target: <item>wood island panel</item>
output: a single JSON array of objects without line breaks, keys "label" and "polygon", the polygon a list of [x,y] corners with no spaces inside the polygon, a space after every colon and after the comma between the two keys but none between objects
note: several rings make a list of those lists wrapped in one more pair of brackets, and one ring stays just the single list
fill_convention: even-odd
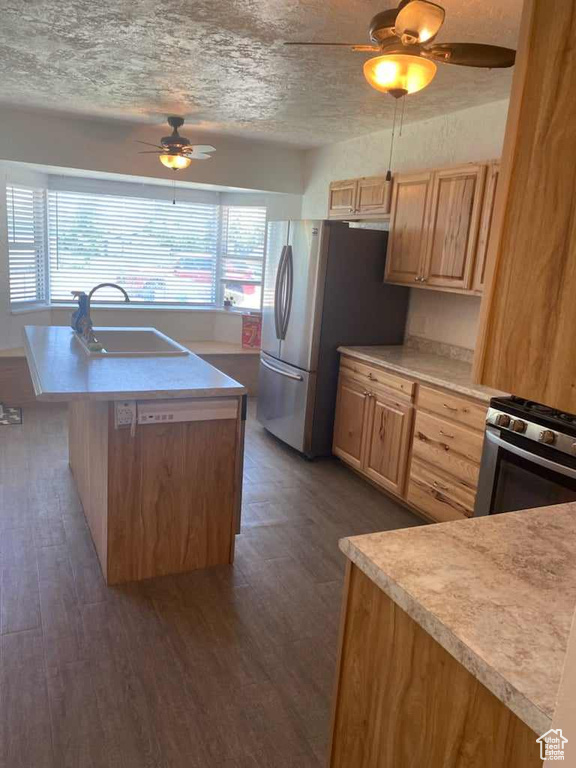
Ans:
[{"label": "wood island panel", "polygon": [[129,428],[114,429],[114,404],[90,401],[74,402],[70,407],[69,431],[70,463],[107,584],[114,584],[193,570],[232,562],[239,500],[241,496],[241,441],[243,437],[239,401],[235,400],[237,416],[168,424],[139,425],[133,438]]},{"label": "wood island panel", "polygon": [[515,715],[354,565],[348,563],[347,592],[342,621],[341,644],[334,710],[330,768],[395,768],[413,766],[423,768],[540,768],[539,746],[536,742],[537,735]]}]

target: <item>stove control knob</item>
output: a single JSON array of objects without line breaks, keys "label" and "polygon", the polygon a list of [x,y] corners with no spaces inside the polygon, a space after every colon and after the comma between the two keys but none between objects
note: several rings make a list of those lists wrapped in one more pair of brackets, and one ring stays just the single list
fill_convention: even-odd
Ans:
[{"label": "stove control knob", "polygon": [[510,426],[511,418],[509,415],[500,413],[496,417],[494,422],[496,426],[506,427],[506,428]]},{"label": "stove control knob", "polygon": [[539,441],[545,444],[550,445],[556,443],[556,435],[553,431],[549,430],[542,430],[539,435]]},{"label": "stove control knob", "polygon": [[525,421],[518,419],[517,419],[512,422],[511,427],[514,432],[520,433],[524,433],[527,429],[527,425]]}]

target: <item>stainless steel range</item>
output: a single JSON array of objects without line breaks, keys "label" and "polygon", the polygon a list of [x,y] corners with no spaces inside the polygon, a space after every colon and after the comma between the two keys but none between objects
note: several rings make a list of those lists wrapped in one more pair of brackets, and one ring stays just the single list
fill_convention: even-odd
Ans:
[{"label": "stainless steel range", "polygon": [[492,398],[489,408],[475,510],[475,515],[487,515],[576,501],[576,415],[564,413],[542,405],[515,397]]}]

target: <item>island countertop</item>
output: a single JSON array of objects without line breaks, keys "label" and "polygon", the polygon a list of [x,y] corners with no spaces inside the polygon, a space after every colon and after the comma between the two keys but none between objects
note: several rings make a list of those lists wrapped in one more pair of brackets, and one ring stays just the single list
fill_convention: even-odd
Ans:
[{"label": "island countertop", "polygon": [[39,401],[66,401],[84,399],[105,401],[119,399],[162,399],[192,397],[232,397],[246,394],[246,388],[192,353],[182,356],[91,357],[83,350],[72,329],[59,326],[25,326],[25,350],[36,395]]},{"label": "island countertop", "polygon": [[492,397],[505,394],[472,382],[472,367],[469,363],[402,345],[396,346],[342,346],[337,350],[342,354],[353,357],[361,361],[380,366],[397,373],[403,374],[423,382],[433,384],[488,403]]},{"label": "island countertop", "polygon": [[544,734],[551,726],[576,600],[576,503],[549,507],[343,539],[339,546],[349,559],[476,678],[533,730]]}]

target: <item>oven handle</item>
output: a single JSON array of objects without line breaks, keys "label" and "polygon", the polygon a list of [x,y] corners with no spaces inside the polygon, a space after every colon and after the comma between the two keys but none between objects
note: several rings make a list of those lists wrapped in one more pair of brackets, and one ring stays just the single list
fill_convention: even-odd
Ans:
[{"label": "oven handle", "polygon": [[496,434],[489,430],[485,432],[486,440],[505,450],[540,466],[576,480],[576,469],[564,465],[532,453],[522,448],[503,440]]}]

